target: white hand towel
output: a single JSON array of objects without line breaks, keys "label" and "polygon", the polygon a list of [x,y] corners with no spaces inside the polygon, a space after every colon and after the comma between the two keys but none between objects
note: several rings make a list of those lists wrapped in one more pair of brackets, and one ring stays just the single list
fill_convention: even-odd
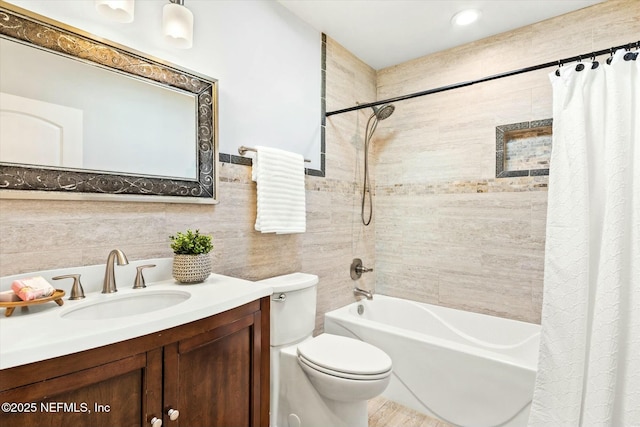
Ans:
[{"label": "white hand towel", "polygon": [[265,233],[275,232],[279,234],[294,233],[301,233],[306,231],[305,182],[304,159],[301,155],[278,149],[268,147],[256,146],[256,154],[253,160],[252,177],[257,186],[257,213],[255,225],[256,230]]}]

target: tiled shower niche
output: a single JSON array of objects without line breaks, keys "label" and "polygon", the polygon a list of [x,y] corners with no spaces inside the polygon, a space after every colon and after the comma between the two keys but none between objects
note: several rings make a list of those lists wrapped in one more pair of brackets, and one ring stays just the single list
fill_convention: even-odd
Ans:
[{"label": "tiled shower niche", "polygon": [[496,126],[496,178],[548,175],[552,140],[552,119],[541,120]]}]

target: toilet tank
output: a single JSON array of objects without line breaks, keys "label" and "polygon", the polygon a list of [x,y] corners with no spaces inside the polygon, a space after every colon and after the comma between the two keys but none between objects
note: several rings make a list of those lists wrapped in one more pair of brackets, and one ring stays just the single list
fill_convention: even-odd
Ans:
[{"label": "toilet tank", "polygon": [[318,279],[316,275],[301,273],[295,273],[286,275],[278,276],[256,282],[273,288],[273,293],[271,297],[270,320],[270,332],[271,346],[279,346],[294,343],[311,335],[315,326],[316,304],[316,295]]}]

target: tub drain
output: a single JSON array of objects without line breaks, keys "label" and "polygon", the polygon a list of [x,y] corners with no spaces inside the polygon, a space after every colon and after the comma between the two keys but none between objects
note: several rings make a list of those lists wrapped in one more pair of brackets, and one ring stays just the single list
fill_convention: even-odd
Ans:
[{"label": "tub drain", "polygon": [[361,304],[360,303],[357,307],[357,312],[360,316],[361,315],[364,313],[364,306]]}]

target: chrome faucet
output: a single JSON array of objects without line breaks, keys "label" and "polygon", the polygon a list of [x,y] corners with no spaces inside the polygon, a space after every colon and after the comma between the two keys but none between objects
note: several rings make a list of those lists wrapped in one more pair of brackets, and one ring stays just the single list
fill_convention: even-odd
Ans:
[{"label": "chrome faucet", "polygon": [[360,295],[365,296],[368,300],[372,300],[373,298],[373,292],[369,291],[356,287],[354,287],[353,291],[355,295]]},{"label": "chrome faucet", "polygon": [[121,250],[115,249],[110,252],[107,260],[104,279],[102,293],[110,293],[117,292],[114,269],[114,266],[117,258],[118,265],[128,265],[128,260],[125,254]]}]

